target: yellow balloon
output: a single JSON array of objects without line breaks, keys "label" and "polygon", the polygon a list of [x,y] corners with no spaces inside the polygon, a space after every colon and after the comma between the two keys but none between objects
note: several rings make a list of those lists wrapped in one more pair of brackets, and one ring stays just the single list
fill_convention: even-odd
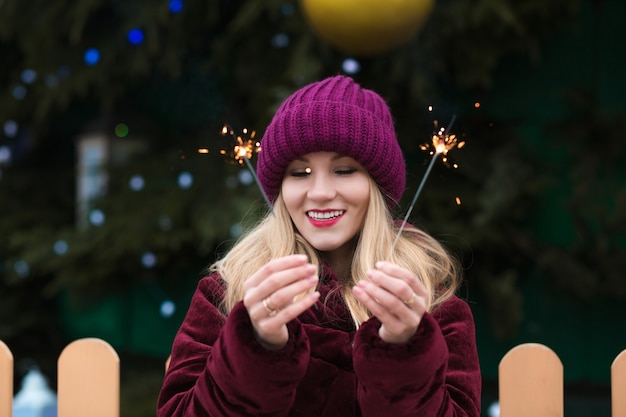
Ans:
[{"label": "yellow balloon", "polygon": [[431,12],[434,6],[434,0],[300,0],[304,14],[313,30],[319,37],[345,53],[362,56],[369,56],[386,51],[407,41],[415,35]]}]

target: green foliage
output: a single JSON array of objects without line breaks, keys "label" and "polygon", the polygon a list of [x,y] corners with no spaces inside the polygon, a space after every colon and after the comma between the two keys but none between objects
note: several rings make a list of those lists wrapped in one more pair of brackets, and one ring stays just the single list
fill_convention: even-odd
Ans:
[{"label": "green foliage", "polygon": [[[63,287],[96,297],[142,278],[141,254],[148,251],[156,255],[159,264],[150,272],[168,281],[195,265],[199,270],[213,259],[219,243],[229,238],[229,227],[239,221],[259,195],[253,187],[227,188],[224,183],[230,168],[218,158],[202,158],[194,152],[198,147],[212,147],[222,122],[253,128],[263,127],[281,100],[298,86],[340,71],[345,56],[318,40],[308,27],[296,1],[185,1],[183,14],[169,13],[166,1],[136,2],[55,2],[6,0],[0,4],[0,50],[14,59],[0,69],[0,79],[10,87],[0,98],[0,113],[32,131],[32,148],[3,171],[2,189],[3,283],[4,288],[30,288],[35,277],[47,277],[38,292],[44,297],[53,297]],[[517,156],[518,142],[505,127],[494,133],[487,121],[466,111],[463,95],[488,92],[500,60],[514,53],[538,57],[540,41],[576,15],[577,0],[506,2],[490,0],[440,1],[431,17],[415,39],[391,52],[363,60],[357,80],[387,96],[398,122],[398,135],[406,151],[413,187],[425,156],[416,150],[433,126],[425,111],[427,104],[442,103],[438,115],[442,121],[459,112],[458,129],[483,142],[475,141],[464,154],[466,161],[454,181],[455,195],[433,179],[420,203],[422,216],[432,229],[469,239],[460,252],[481,250],[480,272],[486,275],[477,284],[522,265],[534,247],[523,225],[527,196],[536,193],[537,181],[532,179],[533,165]],[[96,204],[107,216],[101,227],[75,227],[73,139],[95,121],[109,134],[117,121],[125,121],[136,135],[149,141],[150,149],[123,167],[112,167],[107,195]],[[516,263],[502,266],[502,230],[509,230],[517,247],[525,248]],[[196,179],[192,188],[184,191],[176,186],[176,172],[189,169]],[[90,67],[82,61],[86,49],[96,47],[101,51],[101,62]],[[127,183],[133,174],[142,174],[148,184],[140,193],[129,190]],[[146,42],[132,46],[125,38],[131,28],[142,28]],[[39,77],[27,86],[19,79],[23,69],[34,69]],[[30,266],[30,278],[20,278],[13,267],[20,260]],[[271,47],[275,34],[286,34],[290,44],[283,48]],[[66,240],[69,250],[62,256],[51,251],[57,240]],[[26,96],[20,101],[12,96],[12,86],[25,86]],[[464,195],[461,207],[449,203],[462,189]],[[24,140],[22,131],[18,137],[2,139],[11,145]],[[511,136],[511,141],[502,142],[499,136]],[[51,156],[41,168],[38,162]]]}]

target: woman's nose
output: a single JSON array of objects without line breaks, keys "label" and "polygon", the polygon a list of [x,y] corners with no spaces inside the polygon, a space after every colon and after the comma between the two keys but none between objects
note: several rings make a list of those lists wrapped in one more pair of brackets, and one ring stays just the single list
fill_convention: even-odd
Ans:
[{"label": "woman's nose", "polygon": [[326,200],[334,198],[336,194],[336,191],[332,179],[329,175],[323,174],[311,174],[311,179],[307,193],[308,198],[315,200]]}]

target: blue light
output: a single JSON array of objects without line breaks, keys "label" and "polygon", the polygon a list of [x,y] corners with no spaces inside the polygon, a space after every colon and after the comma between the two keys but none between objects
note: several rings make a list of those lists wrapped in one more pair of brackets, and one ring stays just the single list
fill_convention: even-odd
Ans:
[{"label": "blue light", "polygon": [[141,262],[144,267],[148,269],[152,268],[155,266],[157,262],[157,258],[155,254],[151,252],[145,252],[142,256],[141,258]]},{"label": "blue light", "polygon": [[12,154],[11,149],[7,146],[0,146],[0,165],[11,162]]},{"label": "blue light", "polygon": [[84,59],[85,63],[89,66],[93,66],[97,64],[100,60],[100,53],[98,49],[94,48],[88,48],[84,55]]},{"label": "blue light", "polygon": [[21,76],[22,81],[26,84],[30,84],[34,82],[35,81],[37,77],[37,72],[32,69],[26,69],[22,71]]},{"label": "blue light", "polygon": [[242,225],[237,223],[230,226],[229,233],[231,237],[236,238],[240,237],[241,236],[243,232],[243,228]]},{"label": "blue light", "polygon": [[21,100],[25,98],[27,92],[26,88],[22,85],[17,85],[13,87],[12,94],[16,100]]},{"label": "blue light", "polygon": [[97,226],[101,226],[105,221],[105,215],[101,210],[95,209],[89,213],[89,220],[92,225]]},{"label": "blue light", "polygon": [[133,175],[130,180],[129,183],[129,187],[134,191],[141,191],[144,187],[145,183],[144,178],[140,175]]},{"label": "blue light", "polygon": [[164,301],[163,301],[160,307],[160,311],[161,315],[165,318],[169,318],[170,317],[174,314],[176,310],[176,306],[174,302],[170,300],[166,300]]},{"label": "blue light", "polygon": [[23,278],[29,275],[30,273],[30,267],[28,263],[23,260],[19,260],[14,263],[14,270],[19,276]]},{"label": "blue light", "polygon": [[284,48],[288,46],[290,41],[288,34],[282,33],[281,33],[274,35],[271,42],[273,47],[278,48]]},{"label": "blue light", "polygon": [[134,45],[138,45],[144,42],[144,34],[142,30],[137,28],[134,28],[129,31],[127,36],[130,43]]},{"label": "blue light", "polygon": [[244,185],[249,185],[253,183],[254,179],[251,173],[247,170],[241,170],[238,175],[239,182],[243,184]]},{"label": "blue light", "polygon": [[17,135],[19,128],[18,123],[13,120],[7,120],[3,125],[3,131],[6,136],[10,138],[14,137]]},{"label": "blue light", "polygon": [[189,189],[193,184],[193,177],[191,173],[187,172],[183,172],[179,174],[178,180],[178,184],[180,188],[185,189]]},{"label": "blue light", "polygon": [[183,7],[183,1],[181,0],[170,0],[169,3],[169,9],[171,13],[179,13],[182,11]]},{"label": "blue light", "polygon": [[54,243],[53,248],[54,252],[58,255],[63,255],[63,254],[67,253],[69,247],[66,241],[62,240],[58,240]]},{"label": "blue light", "polygon": [[359,62],[355,59],[351,58],[348,58],[343,61],[342,65],[343,71],[347,73],[348,74],[355,74],[359,72],[361,67]]}]

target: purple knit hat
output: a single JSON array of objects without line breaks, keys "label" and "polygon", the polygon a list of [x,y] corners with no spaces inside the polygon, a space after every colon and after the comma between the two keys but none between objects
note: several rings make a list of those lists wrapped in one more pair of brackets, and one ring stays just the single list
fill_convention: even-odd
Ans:
[{"label": "purple knit hat", "polygon": [[261,141],[261,150],[258,157],[257,174],[260,182],[269,199],[273,202],[279,193],[283,177],[287,167],[291,161],[307,153],[321,151],[334,152],[354,158],[365,168],[383,191],[389,208],[395,207],[402,195],[405,185],[405,164],[402,152],[397,141],[390,111],[384,100],[376,93],[362,87],[346,76],[335,76],[305,86],[288,97],[280,106],[266,130]]}]

